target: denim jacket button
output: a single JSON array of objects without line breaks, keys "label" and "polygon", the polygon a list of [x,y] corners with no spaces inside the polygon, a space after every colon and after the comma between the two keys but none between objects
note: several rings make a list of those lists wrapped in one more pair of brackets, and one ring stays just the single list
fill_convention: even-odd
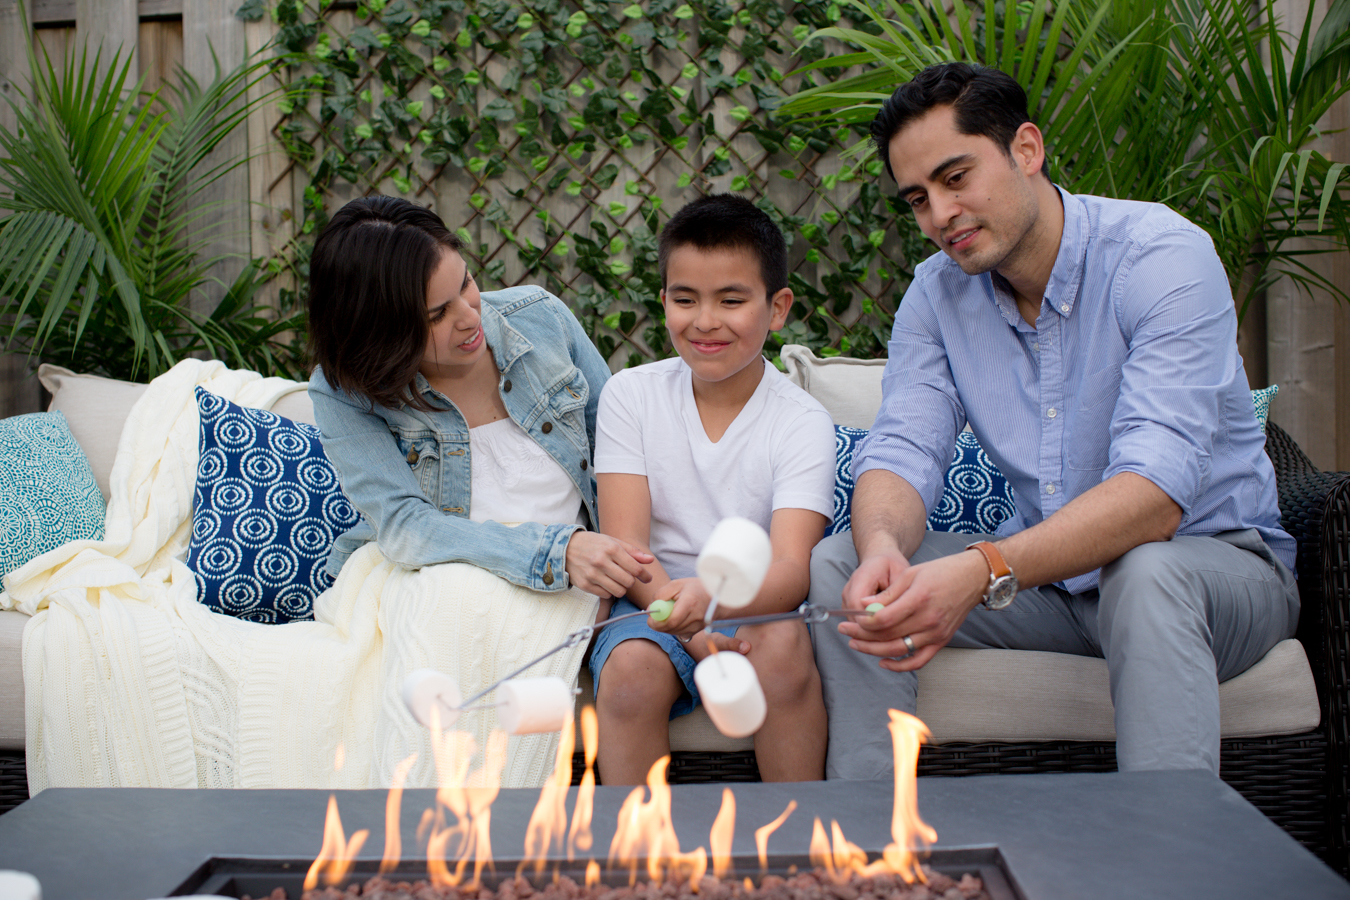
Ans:
[{"label": "denim jacket button", "polygon": [[508,379],[503,382],[503,392],[510,392],[512,389],[512,382]]},{"label": "denim jacket button", "polygon": [[551,563],[546,566],[546,570],[542,577],[542,582],[547,586],[551,586],[555,580],[551,570]]},{"label": "denim jacket button", "polygon": [[541,431],[545,434],[549,434],[552,430],[552,422],[546,421],[541,425]]},{"label": "denim jacket button", "polygon": [[409,464],[416,464],[419,458],[419,454],[415,447],[408,451],[406,458]]},{"label": "denim jacket button", "polygon": [[588,461],[583,458],[580,462],[580,467],[584,472],[588,467]]}]

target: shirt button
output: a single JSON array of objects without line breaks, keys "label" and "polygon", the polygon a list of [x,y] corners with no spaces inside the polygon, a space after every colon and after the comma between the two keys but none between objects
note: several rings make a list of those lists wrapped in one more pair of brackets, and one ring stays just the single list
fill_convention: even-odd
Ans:
[{"label": "shirt button", "polygon": [[541,427],[541,431],[545,434],[550,433],[553,427],[551,422],[545,421]]},{"label": "shirt button", "polygon": [[1031,345],[1032,349],[1038,351],[1040,348],[1039,342],[1033,342]]},{"label": "shirt button", "polygon": [[503,392],[510,392],[512,389],[512,383],[508,378],[503,385]]},{"label": "shirt button", "polygon": [[1055,418],[1057,414],[1056,408],[1049,408],[1047,411],[1047,416],[1050,418]]},{"label": "shirt button", "polygon": [[585,458],[580,461],[580,467],[584,472],[588,467],[588,462]]},{"label": "shirt button", "polygon": [[546,570],[541,579],[546,586],[551,586],[555,580],[551,568],[551,562],[546,568]]},{"label": "shirt button", "polygon": [[409,464],[415,464],[419,458],[419,454],[416,448],[411,448],[407,454],[406,459]]},{"label": "shirt button", "polygon": [[1046,488],[1047,494],[1055,494],[1055,487],[1053,484],[1049,484]]},{"label": "shirt button", "polygon": [[1067,304],[1063,304],[1060,308],[1061,312],[1066,314],[1070,312],[1070,306]]}]

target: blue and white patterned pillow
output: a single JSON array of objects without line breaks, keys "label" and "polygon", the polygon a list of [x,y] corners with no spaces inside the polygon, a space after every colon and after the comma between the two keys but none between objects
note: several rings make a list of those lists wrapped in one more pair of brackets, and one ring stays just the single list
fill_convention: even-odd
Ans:
[{"label": "blue and white patterned pillow", "polygon": [[85,454],[72,436],[63,413],[56,411],[13,416],[0,421],[0,577],[38,556],[74,539],[101,540],[104,536],[106,506]]},{"label": "blue and white patterned pillow", "polygon": [[1256,418],[1263,434],[1266,430],[1271,401],[1275,398],[1279,389],[1279,385],[1271,385],[1265,388],[1252,390],[1252,397],[1254,405]]},{"label": "blue and white patterned pillow", "polygon": [[266,411],[239,406],[197,387],[196,394],[200,415],[200,451],[187,564],[197,576],[200,602],[219,613],[269,625],[313,618],[313,599],[333,582],[324,569],[334,539],[357,523],[358,513],[341,491],[336,474],[322,448],[318,429]]},{"label": "blue and white patterned pillow", "polygon": [[[1011,488],[971,433],[963,432],[958,435],[952,463],[946,472],[944,493],[927,521],[930,530],[969,533],[993,533],[1002,522],[1013,515],[1015,509]],[[834,495],[834,518],[827,530],[827,535],[849,530],[851,526],[851,503],[855,484],[852,472],[852,462],[857,445],[868,433],[867,429],[836,426],[836,479]]]}]

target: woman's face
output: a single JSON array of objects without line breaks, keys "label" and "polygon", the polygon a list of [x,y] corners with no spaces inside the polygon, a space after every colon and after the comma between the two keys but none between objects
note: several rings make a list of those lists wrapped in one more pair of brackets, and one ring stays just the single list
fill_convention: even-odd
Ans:
[{"label": "woman's face", "polygon": [[479,289],[469,272],[465,261],[456,251],[445,249],[440,262],[430,280],[426,301],[429,329],[428,338],[420,369],[427,378],[464,374],[485,356],[488,351],[481,325]]}]

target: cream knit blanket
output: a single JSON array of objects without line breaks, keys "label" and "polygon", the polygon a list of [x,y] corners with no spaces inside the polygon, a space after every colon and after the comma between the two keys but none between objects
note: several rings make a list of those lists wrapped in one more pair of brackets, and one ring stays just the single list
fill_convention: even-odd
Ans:
[{"label": "cream knit blanket", "polygon": [[[350,557],[334,585],[315,602],[315,621],[268,627],[213,613],[197,602],[195,577],[185,565],[198,456],[197,384],[240,405],[267,408],[305,384],[228,369],[222,363],[185,360],[152,383],[127,418],[113,469],[104,541],[71,541],[5,576],[0,608],[15,608],[32,616],[22,637],[29,788],[100,786],[240,788],[361,788],[389,786],[397,764],[416,752],[408,786],[436,786],[429,735],[407,714],[399,690],[407,672],[429,666],[454,676],[466,696],[560,642],[594,619],[596,598],[577,590],[549,595],[518,588],[475,566],[452,564],[410,570],[386,561],[373,543]],[[511,737],[501,784],[508,787],[540,786],[552,769],[558,735]],[[528,672],[576,681],[584,646],[561,652]],[[498,720],[491,710],[464,715],[455,727],[472,733],[481,749]]]}]

